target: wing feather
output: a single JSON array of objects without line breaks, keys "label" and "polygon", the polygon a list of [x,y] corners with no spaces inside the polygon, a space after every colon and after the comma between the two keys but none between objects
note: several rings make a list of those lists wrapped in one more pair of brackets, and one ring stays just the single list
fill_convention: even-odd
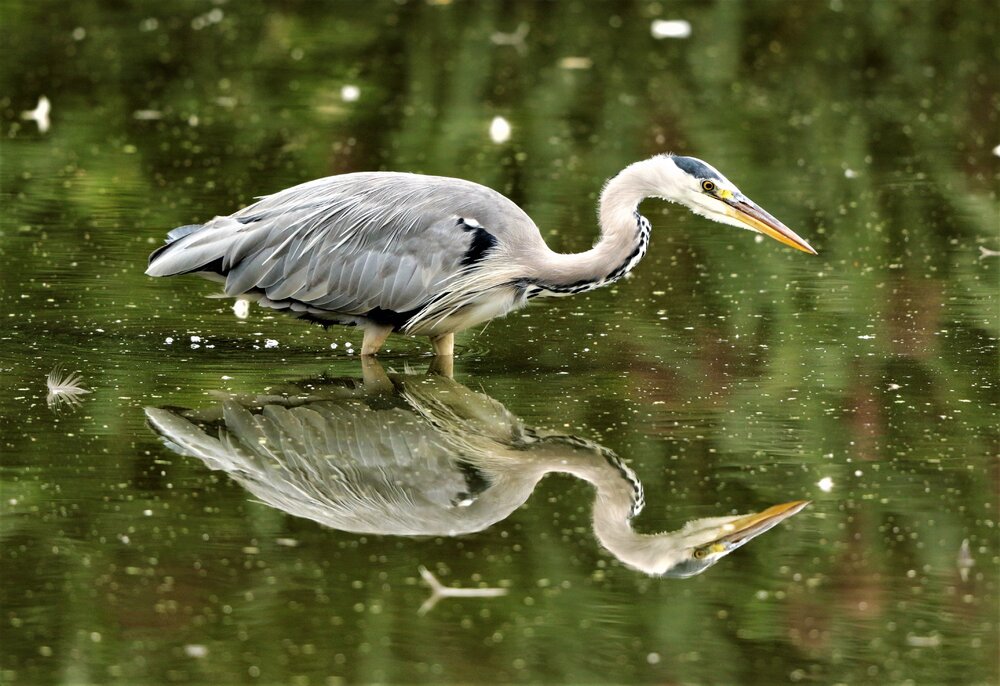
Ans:
[{"label": "wing feather", "polygon": [[406,313],[442,297],[453,283],[467,283],[471,268],[465,262],[475,234],[465,229],[455,218],[473,217],[500,241],[505,237],[527,247],[544,246],[533,223],[516,205],[491,189],[469,182],[451,178],[392,173],[358,173],[320,179],[267,196],[229,217],[218,217],[194,232],[177,239],[151,261],[147,274],[158,276],[213,269],[225,276],[225,292],[231,296],[260,291],[271,301],[293,299],[314,308],[359,315],[376,308]]}]

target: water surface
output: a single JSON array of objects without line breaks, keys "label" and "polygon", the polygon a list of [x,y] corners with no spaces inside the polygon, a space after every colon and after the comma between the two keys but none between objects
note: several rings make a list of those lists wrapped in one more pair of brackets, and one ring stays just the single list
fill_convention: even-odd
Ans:
[{"label": "water surface", "polygon": [[[183,3],[166,8],[7,2],[0,65],[0,304],[0,496],[0,675],[5,683],[340,683],[344,682],[993,683],[998,677],[997,403],[998,251],[997,25],[987,3],[459,3],[233,4]],[[670,150],[704,157],[821,251],[813,258],[651,201],[642,207],[654,226],[649,254],[630,278],[593,294],[533,306],[459,338],[454,380],[535,431],[573,437],[615,455],[643,487],[646,508],[631,523],[640,534],[674,530],[691,520],[759,511],[777,503],[811,499],[809,507],[692,578],[656,578],[631,568],[603,547],[591,528],[594,488],[571,475],[549,474],[509,515],[475,534],[409,537],[345,532],[265,504],[224,471],[172,449],[147,425],[147,407],[212,412],[224,397],[257,398],[319,379],[363,379],[356,331],[313,327],[254,308],[240,320],[206,281],[144,277],[145,258],[170,228],[229,213],[259,195],[319,176],[370,168],[454,175],[494,186],[525,207],[556,250],[584,250],[595,239],[594,203],[602,181],[635,159]],[[426,342],[391,339],[381,363],[392,373],[422,375],[430,363]],[[447,598],[418,615],[429,594],[420,566],[451,587],[507,589],[501,597]],[[46,377],[56,365],[83,378],[79,407],[47,403]],[[691,37],[653,39],[652,21],[689,20]],[[48,132],[21,116],[44,95],[52,102]],[[489,124],[500,115],[512,125],[509,141],[493,143]]]}]

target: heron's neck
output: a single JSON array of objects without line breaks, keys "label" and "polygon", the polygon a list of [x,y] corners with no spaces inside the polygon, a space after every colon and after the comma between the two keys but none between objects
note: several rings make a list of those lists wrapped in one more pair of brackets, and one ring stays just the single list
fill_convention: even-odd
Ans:
[{"label": "heron's neck", "polygon": [[654,158],[632,164],[609,181],[602,191],[599,206],[600,237],[594,247],[582,253],[570,254],[553,253],[547,256],[544,265],[540,265],[537,283],[543,290],[540,295],[565,295],[590,290],[617,281],[633,269],[646,253],[650,231],[649,221],[638,212],[638,205],[644,198],[662,195],[665,183],[670,181],[664,177],[663,164]]}]

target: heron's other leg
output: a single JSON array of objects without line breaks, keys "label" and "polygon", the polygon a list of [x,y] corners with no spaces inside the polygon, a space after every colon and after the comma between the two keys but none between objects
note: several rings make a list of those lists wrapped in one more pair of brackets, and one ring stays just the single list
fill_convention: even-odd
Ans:
[{"label": "heron's other leg", "polygon": [[432,336],[430,338],[436,356],[453,356],[454,350],[454,332],[443,334]]},{"label": "heron's other leg", "polygon": [[392,326],[383,326],[374,325],[365,328],[361,354],[363,356],[368,356],[375,355],[380,349],[389,335],[392,331]]}]

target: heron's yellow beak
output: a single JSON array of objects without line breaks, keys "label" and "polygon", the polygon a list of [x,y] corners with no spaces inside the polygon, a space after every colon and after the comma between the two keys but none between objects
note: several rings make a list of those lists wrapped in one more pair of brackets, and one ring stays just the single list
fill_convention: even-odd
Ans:
[{"label": "heron's yellow beak", "polygon": [[750,200],[740,194],[734,194],[727,192],[719,197],[727,206],[725,211],[728,216],[757,231],[793,248],[812,254],[818,253],[803,239],[777,219]]},{"label": "heron's yellow beak", "polygon": [[714,542],[710,547],[720,547],[719,552],[731,550],[742,545],[805,508],[812,501],[798,500],[773,506],[761,512],[745,516],[727,524],[724,528],[726,533]]}]

